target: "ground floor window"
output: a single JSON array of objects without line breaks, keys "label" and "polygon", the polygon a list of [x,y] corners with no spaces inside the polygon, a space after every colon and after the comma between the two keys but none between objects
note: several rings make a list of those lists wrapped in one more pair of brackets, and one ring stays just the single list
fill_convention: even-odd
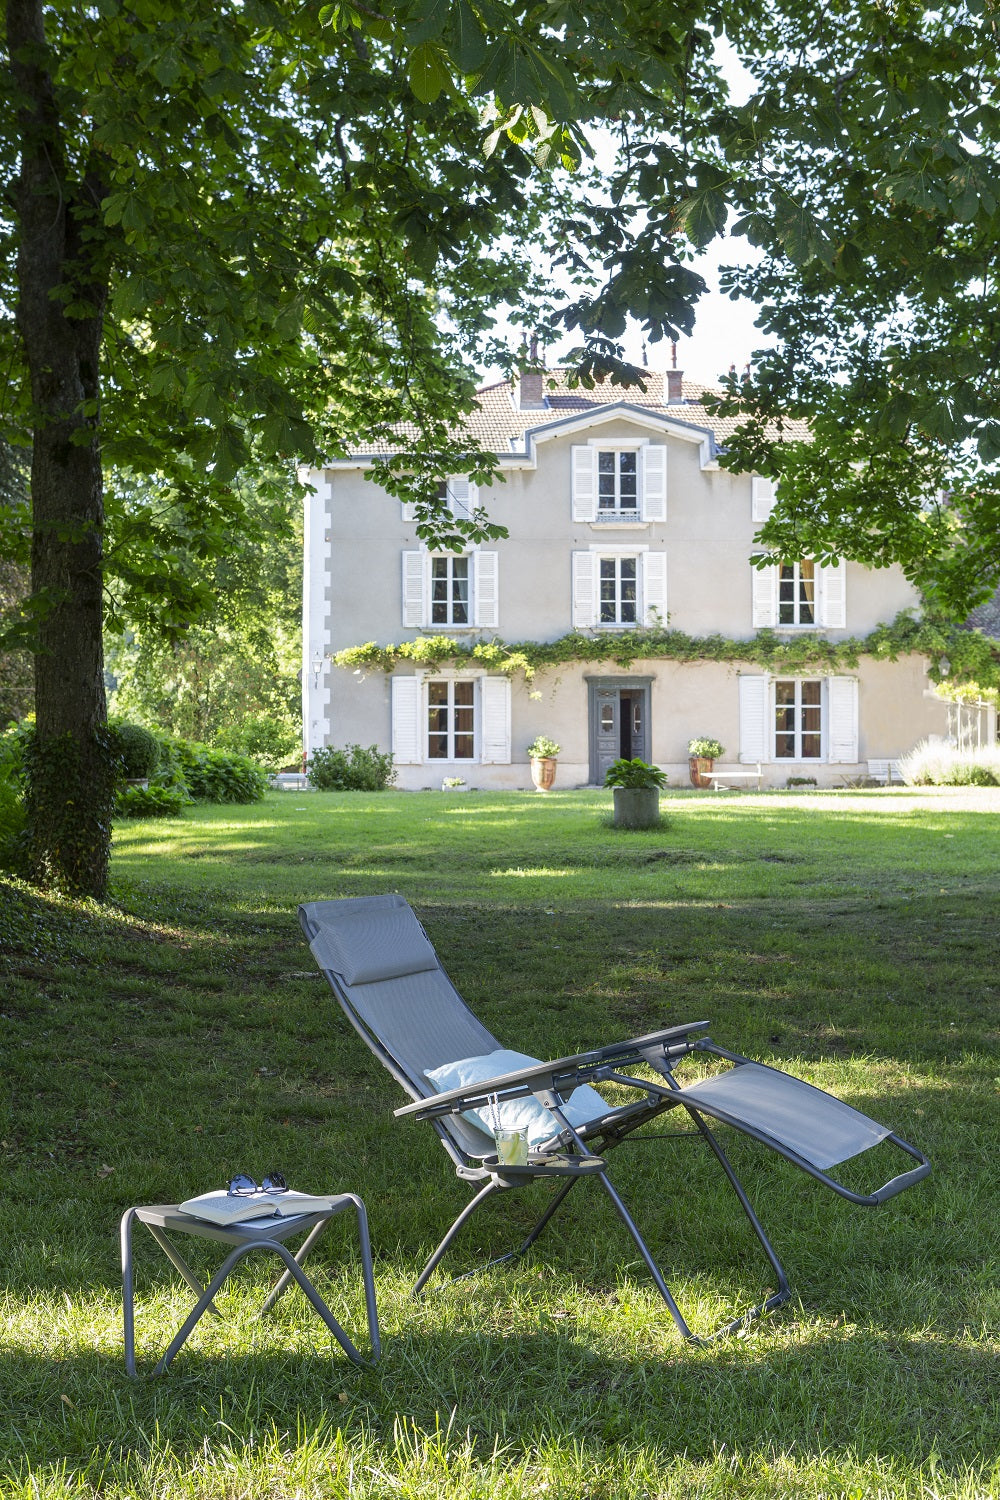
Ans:
[{"label": "ground floor window", "polygon": [[776,759],[802,760],[822,758],[823,726],[822,683],[817,680],[779,680],[774,682],[774,753]]},{"label": "ground floor window", "polygon": [[472,760],[475,756],[475,683],[469,680],[432,680],[427,685],[427,757],[432,760]]}]

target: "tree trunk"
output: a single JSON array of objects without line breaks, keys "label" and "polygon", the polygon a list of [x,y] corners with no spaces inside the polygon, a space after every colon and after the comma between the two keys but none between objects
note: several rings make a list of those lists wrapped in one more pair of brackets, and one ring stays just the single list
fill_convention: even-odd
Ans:
[{"label": "tree trunk", "polygon": [[17,321],[29,368],[33,409],[32,508],[32,606],[38,623],[35,662],[36,736],[28,762],[27,812],[30,872],[44,883],[101,898],[107,883],[114,781],[107,744],[102,635],[103,488],[99,439],[100,350],[107,285],[100,203],[104,191],[96,175],[69,171],[45,34],[42,0],[7,0],[8,38],[12,70],[18,88],[21,159],[15,194],[20,231]]}]

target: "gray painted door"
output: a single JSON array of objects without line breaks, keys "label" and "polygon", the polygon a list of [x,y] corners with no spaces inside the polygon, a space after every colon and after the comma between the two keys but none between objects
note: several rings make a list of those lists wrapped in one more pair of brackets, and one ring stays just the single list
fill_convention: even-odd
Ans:
[{"label": "gray painted door", "polygon": [[594,779],[597,785],[603,785],[607,770],[620,755],[621,729],[620,706],[620,690],[616,688],[596,690],[594,694],[594,709],[592,723],[592,741],[594,748]]}]

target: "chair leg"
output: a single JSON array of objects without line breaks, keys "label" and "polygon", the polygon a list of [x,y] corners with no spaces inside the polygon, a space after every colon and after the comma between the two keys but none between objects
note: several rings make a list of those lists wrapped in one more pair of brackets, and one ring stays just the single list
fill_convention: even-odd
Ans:
[{"label": "chair leg", "polygon": [[[484,1270],[510,1262],[521,1257],[533,1245],[559,1208],[571,1189],[580,1179],[575,1176],[569,1178],[554,1196],[532,1229],[522,1243],[514,1249],[480,1264],[452,1278],[455,1282],[463,1280]],[[450,1247],[459,1231],[481,1204],[494,1192],[501,1190],[492,1179],[466,1207],[455,1221],[425,1267],[413,1290],[412,1296],[418,1296],[432,1273]]]},{"label": "chair leg", "polygon": [[666,1304],[676,1326],[684,1339],[697,1343],[703,1342],[691,1330],[682,1315],[653,1257],[623,1201],[604,1172],[597,1174],[604,1188],[637,1247],[658,1292]]}]

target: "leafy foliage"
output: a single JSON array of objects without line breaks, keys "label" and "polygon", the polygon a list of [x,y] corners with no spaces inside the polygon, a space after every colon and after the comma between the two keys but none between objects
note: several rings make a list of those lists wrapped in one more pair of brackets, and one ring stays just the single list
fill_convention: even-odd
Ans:
[{"label": "leafy foliage", "polygon": [[914,786],[1000,786],[1000,750],[997,746],[966,749],[946,744],[924,741],[913,748],[900,760],[900,773],[907,784]]},{"label": "leafy foliage", "polygon": [[315,749],[311,754],[308,767],[309,784],[320,791],[383,791],[396,779],[392,753],[380,752],[376,744],[364,749],[359,744],[351,744],[343,748],[328,746]]},{"label": "leafy foliage", "polygon": [[126,779],[149,778],[155,771],[160,761],[160,744],[155,734],[140,725],[123,720],[109,720],[109,728],[122,760],[122,773]]},{"label": "leafy foliage", "polygon": [[526,752],[530,758],[550,758],[557,757],[561,748],[559,744],[547,736],[539,735],[527,748]]},{"label": "leafy foliage", "polygon": [[[69,734],[42,743],[36,731],[21,734],[25,794],[24,866],[33,879],[69,894],[91,894],[102,884],[107,865],[112,834],[111,819],[114,791],[123,774],[123,760],[114,734],[105,726],[82,742]],[[39,820],[33,816],[40,801],[47,807],[44,839],[38,837]]]},{"label": "leafy foliage", "polygon": [[193,742],[178,740],[173,743],[185,787],[194,800],[216,803],[248,804],[262,800],[267,787],[266,774],[247,757]]},{"label": "leafy foliage", "polygon": [[146,787],[137,786],[121,788],[116,795],[115,817],[131,819],[180,816],[185,806],[190,800],[181,789],[154,785]]},{"label": "leafy foliage", "polygon": [[[864,638],[850,637],[835,642],[819,635],[783,636],[765,629],[748,638],[696,637],[675,629],[624,631],[611,637],[573,632],[550,642],[523,642],[510,645],[498,639],[471,644],[444,636],[422,637],[385,646],[370,642],[343,650],[332,657],[334,665],[352,670],[379,669],[390,673],[401,660],[434,667],[449,661],[472,662],[509,675],[520,672],[529,683],[540,672],[570,661],[610,661],[627,668],[636,660],[717,661],[753,663],[769,671],[791,674],[856,667],[861,656],[892,660],[912,652],[929,657],[929,672],[945,696],[996,697],[1000,688],[1000,647],[980,631],[962,629],[952,622],[933,616],[918,620],[905,611],[890,623],[881,624]],[[947,674],[941,670],[944,657],[948,661]]]},{"label": "leafy foliage", "polygon": [[689,740],[688,751],[689,756],[701,758],[714,759],[721,757],[724,752],[721,742],[711,737],[697,737]]},{"label": "leafy foliage", "polygon": [[606,786],[630,789],[663,789],[667,784],[667,776],[663,771],[639,758],[618,758],[607,770],[604,783]]}]

